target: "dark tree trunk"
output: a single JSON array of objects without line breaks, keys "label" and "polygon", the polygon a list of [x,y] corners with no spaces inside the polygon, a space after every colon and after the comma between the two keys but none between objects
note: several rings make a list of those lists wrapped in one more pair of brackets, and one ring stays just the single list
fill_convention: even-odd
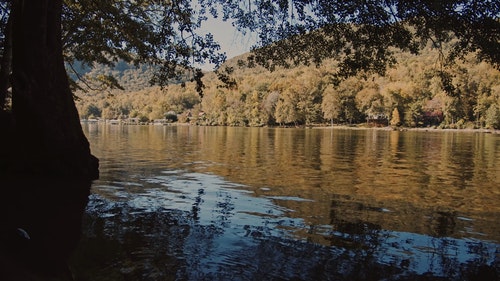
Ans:
[{"label": "dark tree trunk", "polygon": [[11,14],[13,31],[12,72],[12,134],[12,140],[5,172],[9,175],[19,176],[33,176],[91,180],[98,178],[98,160],[90,154],[89,144],[82,130],[67,76],[62,55],[61,24],[62,0],[40,0],[34,1],[14,0]]},{"label": "dark tree trunk", "polygon": [[91,180],[98,178],[98,160],[91,155],[89,145],[81,127],[64,65],[61,41],[61,22],[62,0],[13,0],[10,20],[12,24],[12,113],[0,110],[0,185],[2,192],[0,199],[0,220],[3,224],[0,228],[0,280],[73,280],[66,262],[78,241],[81,230],[81,219],[87,200]]}]

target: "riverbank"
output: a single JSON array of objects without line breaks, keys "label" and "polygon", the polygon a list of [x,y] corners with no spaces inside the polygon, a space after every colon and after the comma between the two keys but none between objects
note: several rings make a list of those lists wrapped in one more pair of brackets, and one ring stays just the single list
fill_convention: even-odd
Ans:
[{"label": "riverbank", "polygon": [[[393,131],[421,131],[444,132],[450,131],[457,132],[480,133],[500,134],[500,130],[481,128],[477,129],[471,128],[450,128],[428,127],[401,127],[383,126],[384,127],[377,126],[369,126],[365,124],[351,125],[338,125],[316,124],[314,125],[288,126],[263,126],[269,128],[295,128],[318,129],[338,129],[361,130],[370,130]],[[119,120],[81,120],[81,124],[96,124],[119,125],[130,125],[135,126],[139,125],[146,126],[205,126],[213,127],[208,125],[189,123],[170,122],[166,123],[154,122],[127,122]]]},{"label": "riverbank", "polygon": [[451,128],[447,128],[425,127],[418,127],[414,128],[408,127],[393,127],[389,126],[383,127],[378,127],[372,126],[372,127],[364,125],[353,126],[343,125],[337,125],[333,126],[317,126],[311,127],[317,129],[340,129],[363,130],[370,130],[393,131],[413,131],[448,132],[448,131],[453,132],[481,133],[500,134],[500,130],[481,128],[482,129],[463,128],[465,129]]}]

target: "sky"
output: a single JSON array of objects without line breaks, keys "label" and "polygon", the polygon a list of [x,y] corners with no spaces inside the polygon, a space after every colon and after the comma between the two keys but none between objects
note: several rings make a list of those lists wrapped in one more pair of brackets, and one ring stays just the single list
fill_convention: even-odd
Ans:
[{"label": "sky", "polygon": [[[221,48],[221,52],[225,52],[228,59],[232,58],[250,51],[251,47],[257,42],[257,37],[256,33],[250,33],[248,32],[244,35],[235,28],[229,21],[225,22],[219,18],[215,19],[210,17],[203,25],[200,31],[201,34],[209,32],[214,36],[214,40],[220,44]],[[204,69],[210,69],[213,67],[209,65],[205,65],[201,67]]]}]

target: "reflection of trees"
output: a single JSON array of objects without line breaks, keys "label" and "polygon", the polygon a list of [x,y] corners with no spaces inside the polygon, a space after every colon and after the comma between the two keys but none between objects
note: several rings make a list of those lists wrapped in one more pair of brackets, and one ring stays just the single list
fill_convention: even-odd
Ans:
[{"label": "reflection of trees", "polygon": [[428,268],[423,275],[433,280],[460,280],[496,280],[500,271],[500,261],[496,258],[495,247],[480,241],[459,240],[447,237],[455,233],[456,221],[456,214],[448,212],[435,212],[431,224],[434,228],[434,234],[438,237],[433,237],[410,233],[401,233],[384,230],[378,225],[363,220],[366,216],[353,216],[345,212],[347,204],[348,209],[356,209],[361,213],[374,211],[372,207],[359,203],[345,201],[346,197],[333,200],[330,214],[332,231],[330,236],[331,246],[349,251],[353,255],[370,263],[374,262],[392,265],[396,268],[405,270],[404,275],[420,275],[416,269]]},{"label": "reflection of trees", "polygon": [[[215,216],[212,225],[200,225],[191,211],[183,212],[176,210],[159,209],[153,212],[145,212],[120,203],[112,203],[96,198],[92,199],[87,216],[84,221],[85,237],[77,252],[73,263],[76,267],[75,275],[81,280],[278,280],[495,280],[500,268],[499,260],[490,261],[495,252],[491,247],[480,242],[469,242],[464,249],[455,239],[429,237],[425,244],[427,248],[420,248],[419,236],[398,237],[398,233],[385,231],[378,225],[343,215],[341,199],[332,202],[330,246],[273,236],[272,224],[239,226],[231,224],[232,208],[231,196],[221,193],[216,200],[216,213],[224,217]],[[194,197],[194,205],[201,206],[207,193],[198,192]],[[373,212],[372,208],[362,204],[353,204],[360,212]],[[466,250],[474,256],[465,260],[459,255]],[[241,234],[233,237],[234,231]],[[427,268],[422,273],[421,267]]]},{"label": "reflection of trees", "polygon": [[[380,225],[377,225],[366,221],[358,220],[350,221],[349,218],[344,218],[337,205],[338,201],[332,200],[332,207],[330,213],[330,224],[332,227],[332,234],[330,237],[331,245],[348,249],[362,249],[368,252],[379,246],[378,236],[381,229]],[[357,204],[357,209],[360,210],[365,207],[361,204]]]},{"label": "reflection of trees", "polygon": [[435,213],[435,218],[431,218],[435,221],[431,222],[431,227],[433,228],[434,234],[438,237],[444,237],[451,236],[457,232],[456,227],[456,222],[455,222],[457,215],[455,212],[447,212],[439,211]]},{"label": "reflection of trees", "polygon": [[[300,274],[287,266],[302,268],[298,256],[307,259],[303,275],[309,278],[313,275],[313,264],[327,276],[345,276],[335,271],[360,279],[366,272],[353,272],[381,268],[382,274],[419,275],[411,271],[418,266],[427,267],[444,276],[466,277],[472,280],[483,272],[498,273],[498,261],[491,262],[493,244],[484,244],[485,251],[475,250],[482,242],[454,239],[458,237],[480,237],[476,232],[486,233],[495,239],[496,220],[495,197],[491,190],[497,180],[494,172],[497,153],[496,144],[489,135],[481,136],[463,134],[455,138],[443,140],[441,133],[338,130],[307,130],[260,128],[217,128],[207,127],[149,128],[149,135],[140,137],[129,127],[129,140],[120,145],[128,158],[142,151],[148,151],[145,158],[161,167],[176,167],[190,161],[198,161],[181,167],[222,176],[229,181],[243,184],[258,196],[284,197],[289,196],[313,200],[309,201],[280,199],[272,200],[281,208],[294,211],[286,215],[304,219],[304,228],[284,224],[280,230],[291,228],[296,236],[319,244],[314,246],[276,238],[269,239],[271,224],[264,227],[242,226],[243,243],[227,253],[223,258],[242,266],[242,276],[267,276],[266,269],[271,274]],[[218,211],[211,226],[197,226],[198,211],[209,197],[206,189],[192,196],[194,204],[186,213],[176,214],[166,210],[155,219],[162,221],[157,228],[152,228],[152,236],[137,238],[145,245],[159,239],[158,251],[168,252],[170,260],[164,262],[174,266],[174,272],[186,272],[186,267],[195,268],[193,274],[210,277],[236,275],[230,265],[226,267],[216,263],[221,272],[203,272],[203,268],[215,252],[222,253],[218,239],[223,239],[225,228],[240,227],[222,219],[234,215],[234,200],[222,193],[217,195]],[[459,138],[466,142],[462,149],[471,150],[462,156],[474,163],[472,175],[467,181],[454,181],[462,172],[470,168],[460,161]],[[130,218],[132,224],[154,219],[137,215]],[[125,252],[141,251],[134,245],[126,249],[121,241],[117,246]],[[481,166],[488,170],[489,178],[481,178]],[[276,257],[258,256],[253,250],[258,250]],[[182,219],[177,226],[168,222],[177,217]],[[307,253],[295,252],[289,247],[311,251]],[[175,248],[178,252],[167,250],[165,243]],[[455,182],[463,183],[464,188],[456,188]],[[160,265],[165,257],[156,256]],[[137,270],[149,271],[136,264]],[[115,231],[132,232],[131,228]],[[259,249],[266,245],[275,249]],[[403,235],[411,236],[407,243]],[[412,240],[416,237],[426,243]],[[166,238],[158,233],[173,236]],[[145,169],[135,167],[133,171]]]},{"label": "reflection of trees", "polygon": [[[111,129],[116,131],[119,127],[96,132],[105,140],[98,140],[105,149],[95,151],[106,161],[111,144],[121,150],[124,157],[129,157],[135,168],[155,162],[160,166],[184,167],[220,175],[233,182],[241,183],[253,189],[257,196],[295,196],[315,201],[311,203],[280,200],[279,205],[298,211],[302,217],[308,218],[308,225],[328,224],[329,200],[334,194],[350,196],[355,200],[376,207],[389,209],[392,213],[372,212],[367,221],[380,225],[385,229],[434,234],[435,228],[430,230],[427,217],[432,218],[432,228],[437,225],[437,212],[449,212],[461,216],[468,214],[474,218],[481,217],[481,220],[456,221],[457,226],[448,229],[448,235],[462,235],[459,231],[471,226],[479,232],[494,233],[496,205],[498,198],[493,192],[495,184],[499,183],[497,159],[498,154],[494,136],[451,132],[394,132],[363,130],[315,130],[258,128],[169,127],[155,128],[128,126],[125,130],[125,136],[117,137]],[[401,217],[397,219],[392,216],[395,212]],[[260,187],[268,187],[269,191],[262,191]],[[139,154],[141,161],[133,161]],[[152,173],[145,168],[141,173]],[[189,167],[185,164],[194,161]],[[208,164],[200,165],[200,161]]]}]

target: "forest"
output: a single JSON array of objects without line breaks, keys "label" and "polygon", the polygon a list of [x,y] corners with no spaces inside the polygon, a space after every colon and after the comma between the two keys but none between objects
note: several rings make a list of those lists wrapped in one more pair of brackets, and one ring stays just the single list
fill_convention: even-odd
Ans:
[{"label": "forest", "polygon": [[136,68],[120,62],[115,68],[97,65],[85,75],[87,83],[99,84],[99,77],[115,76],[122,89],[89,88],[84,85],[76,93],[76,102],[81,119],[124,120],[132,118],[146,124],[160,118],[175,122],[203,125],[236,126],[304,126],[351,125],[421,127],[469,129],[477,128],[500,129],[500,72],[489,63],[480,61],[472,54],[443,70],[441,50],[429,44],[417,55],[402,52],[396,53],[397,63],[388,69],[385,75],[359,73],[355,76],[340,80],[334,75],[338,68],[338,63],[333,59],[326,60],[319,66],[278,67],[272,72],[260,66],[249,67],[246,62],[249,54],[230,59],[215,72],[206,72],[203,78],[204,87],[202,95],[198,94],[195,82],[188,81],[171,84],[165,87],[151,86],[148,82],[154,74],[154,68],[143,66]]}]

